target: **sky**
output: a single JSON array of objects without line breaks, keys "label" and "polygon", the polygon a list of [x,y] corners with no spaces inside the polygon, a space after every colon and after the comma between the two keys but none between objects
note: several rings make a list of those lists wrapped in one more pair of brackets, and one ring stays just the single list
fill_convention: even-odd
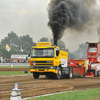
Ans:
[{"label": "sky", "polygon": [[1,12],[0,17],[0,39],[3,39],[9,32],[13,31],[19,35],[17,36],[25,35],[29,34],[33,39],[34,42],[37,42],[40,38],[45,36],[46,37],[51,37],[52,39],[52,36],[49,27],[47,27],[48,17],[47,7],[49,2],[49,0],[0,0],[0,14]]},{"label": "sky", "polygon": [[[34,42],[38,42],[39,39],[43,37],[46,37],[50,39],[52,38],[52,32],[48,26],[47,27],[48,20],[49,22],[48,15],[48,11],[47,11],[50,0],[0,0],[0,40],[3,39],[4,39],[4,37],[8,35],[11,31],[15,32],[18,36],[29,35],[32,37]],[[86,41],[95,42],[99,41],[98,40],[97,32],[97,28],[93,27],[92,28],[92,32],[91,37],[89,33],[85,34],[86,33],[82,33],[80,36],[77,34],[73,34],[68,31],[68,30],[63,33],[65,33],[61,40],[65,42],[66,48],[67,48],[71,51],[77,50],[79,46],[79,44],[84,43],[86,43]],[[95,7],[99,7],[100,5],[100,1],[98,0],[97,1],[97,6]]]}]

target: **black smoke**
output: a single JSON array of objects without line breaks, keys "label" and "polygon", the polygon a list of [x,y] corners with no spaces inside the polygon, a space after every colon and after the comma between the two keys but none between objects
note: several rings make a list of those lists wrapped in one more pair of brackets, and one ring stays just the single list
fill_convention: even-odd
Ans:
[{"label": "black smoke", "polygon": [[85,0],[84,2],[81,0],[51,0],[48,7],[48,14],[49,20],[48,25],[51,29],[53,34],[54,42],[54,44],[58,45],[57,44],[58,39],[61,39],[65,30],[69,28],[73,29],[77,31],[80,31],[86,22],[88,22],[89,18],[89,14],[88,10],[84,4],[85,2],[86,4]]}]

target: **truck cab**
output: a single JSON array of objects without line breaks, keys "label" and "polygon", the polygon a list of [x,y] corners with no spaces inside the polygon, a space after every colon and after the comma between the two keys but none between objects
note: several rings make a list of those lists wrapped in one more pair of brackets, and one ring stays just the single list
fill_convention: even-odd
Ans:
[{"label": "truck cab", "polygon": [[51,78],[56,78],[60,79],[61,77],[62,71],[61,73],[62,67],[67,67],[68,53],[64,51],[60,50],[60,48],[59,47],[54,45],[52,46],[50,42],[39,42],[34,46],[32,48],[30,58],[30,72],[33,73],[33,76],[36,80],[39,76],[40,75],[44,75],[48,78],[53,77]]}]

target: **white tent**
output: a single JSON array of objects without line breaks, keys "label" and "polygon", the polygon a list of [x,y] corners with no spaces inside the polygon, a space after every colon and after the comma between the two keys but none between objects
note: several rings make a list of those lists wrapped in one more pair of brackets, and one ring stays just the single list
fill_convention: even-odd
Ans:
[{"label": "white tent", "polygon": [[25,58],[29,56],[25,54],[12,54],[11,57],[11,59],[27,59]]}]

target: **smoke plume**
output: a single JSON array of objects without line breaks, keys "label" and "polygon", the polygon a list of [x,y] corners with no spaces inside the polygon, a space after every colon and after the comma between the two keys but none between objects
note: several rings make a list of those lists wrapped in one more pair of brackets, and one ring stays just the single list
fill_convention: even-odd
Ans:
[{"label": "smoke plume", "polygon": [[96,0],[51,0],[48,7],[48,14],[49,20],[48,25],[51,29],[53,34],[54,42],[54,44],[57,44],[58,39],[61,39],[65,30],[67,29],[71,29],[77,31],[82,31],[82,30],[87,22],[90,20],[89,11],[88,7],[93,4],[94,4]]},{"label": "smoke plume", "polygon": [[96,0],[83,0],[83,3],[88,6],[93,6],[96,2]]}]

